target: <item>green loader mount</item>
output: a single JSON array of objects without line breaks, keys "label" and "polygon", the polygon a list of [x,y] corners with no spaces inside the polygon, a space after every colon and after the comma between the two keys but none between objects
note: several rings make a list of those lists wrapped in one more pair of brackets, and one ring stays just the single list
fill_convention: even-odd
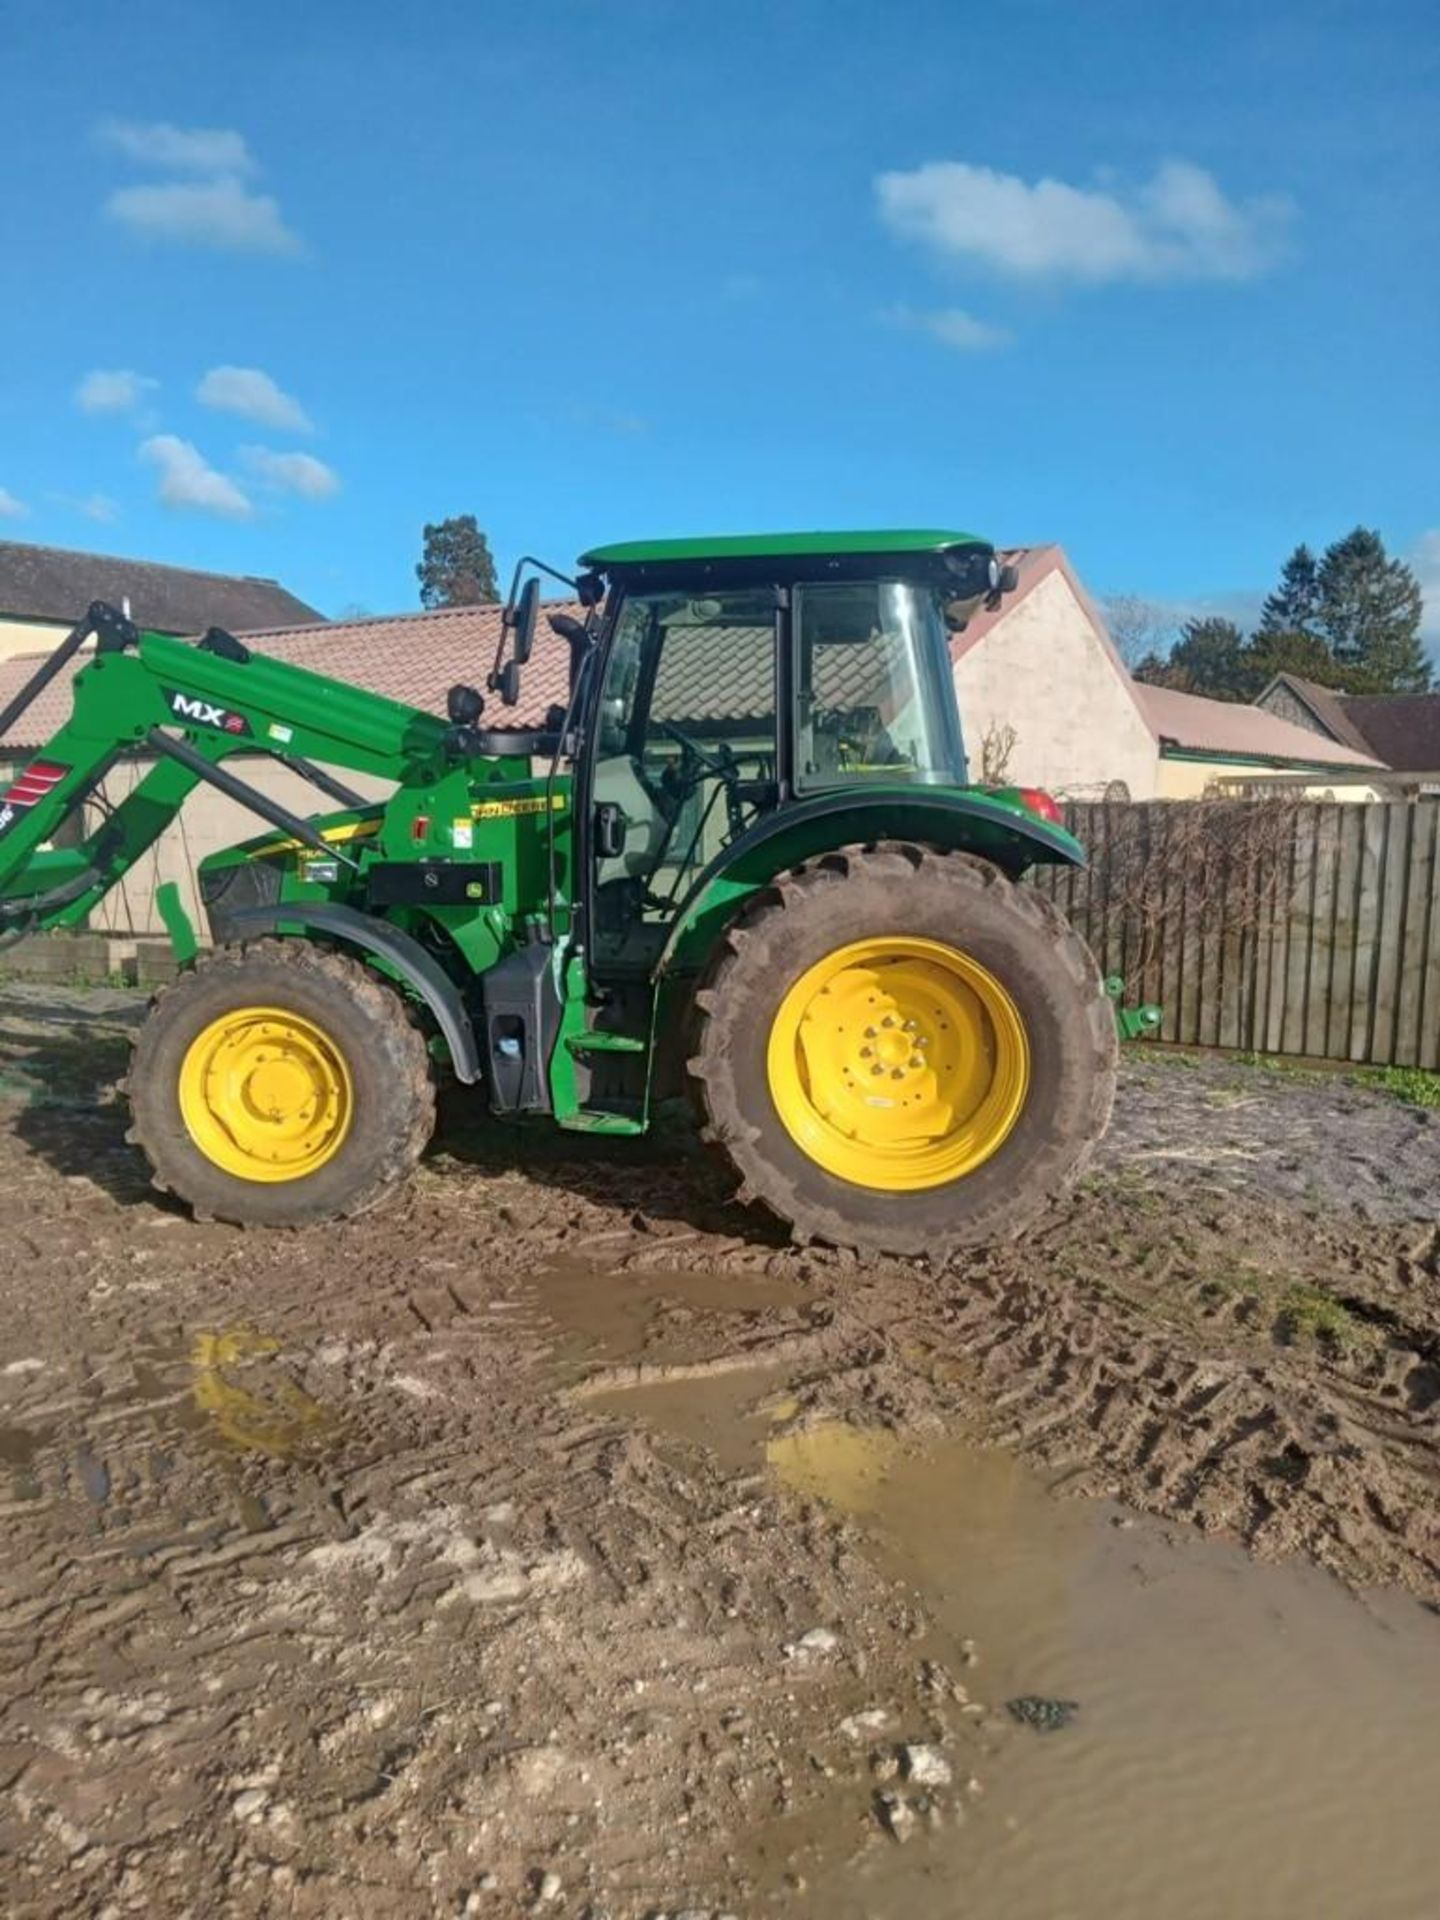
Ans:
[{"label": "green loader mount", "polygon": [[[667,1100],[687,1091],[742,1200],[765,1204],[802,1239],[933,1259],[1019,1230],[1077,1175],[1107,1124],[1116,1070],[1116,1019],[1090,951],[1038,889],[1015,884],[1036,864],[1084,861],[1045,794],[968,782],[948,636],[1017,584],[990,544],[958,531],[910,530],[654,541],[591,550],[573,579],[531,560],[518,566],[485,691],[513,709],[536,633],[542,573],[563,584],[576,611],[548,615],[569,651],[569,698],[534,729],[488,725],[479,688],[454,687],[444,719],[268,657],[215,628],[195,645],[143,630],[99,602],[0,717],[0,737],[81,648],[70,717],[0,799],[0,940],[82,923],[205,782],[250,809],[264,831],[201,862],[196,880],[214,944],[204,950],[172,887],[160,899],[181,969],[138,1031],[128,1082],[133,1131],[160,1184],[207,1218],[293,1226],[362,1212],[407,1174],[431,1138],[438,1076],[450,1074],[499,1116],[546,1115],[561,1129],[612,1136],[641,1135]],[[315,786],[328,809],[301,818],[252,784],[256,755],[272,755]],[[125,758],[145,769],[118,804],[103,799],[105,776]],[[388,799],[369,803],[343,783],[344,772],[394,783]]]}]

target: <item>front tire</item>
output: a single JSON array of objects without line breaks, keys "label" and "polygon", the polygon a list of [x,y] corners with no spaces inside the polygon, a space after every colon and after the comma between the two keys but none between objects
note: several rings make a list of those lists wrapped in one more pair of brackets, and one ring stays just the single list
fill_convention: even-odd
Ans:
[{"label": "front tire", "polygon": [[156,1185],[188,1202],[199,1216],[255,1225],[295,1226],[364,1212],[414,1166],[434,1130],[435,1096],[426,1043],[401,997],[359,961],[301,940],[270,940],[212,951],[156,999],[134,1045],[127,1088],[134,1120],[130,1137],[148,1156]]},{"label": "front tire", "polygon": [[723,938],[696,998],[698,1033],[689,1068],[704,1133],[739,1177],[741,1197],[761,1201],[804,1238],[872,1252],[944,1258],[965,1247],[1017,1236],[1078,1176],[1106,1128],[1113,1098],[1118,1052],[1114,1017],[1090,950],[1048,900],[973,856],[896,843],[841,848],[777,879],[751,901]]}]

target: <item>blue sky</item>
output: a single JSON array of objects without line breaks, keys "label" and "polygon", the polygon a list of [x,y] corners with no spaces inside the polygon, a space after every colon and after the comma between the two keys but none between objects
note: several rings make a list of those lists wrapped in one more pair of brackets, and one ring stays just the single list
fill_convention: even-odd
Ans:
[{"label": "blue sky", "polygon": [[1010,543],[1059,539],[1095,590],[1222,607],[1267,588],[1289,548],[1371,524],[1424,572],[1440,627],[1440,40],[1431,5],[1370,4],[940,4],[835,0],[519,0],[514,4],[85,4],[1,0],[0,534],[276,577],[326,612],[413,606],[421,522],[473,510],[506,565],[527,549],[566,563],[588,542],[651,534],[817,525],[952,524]]}]

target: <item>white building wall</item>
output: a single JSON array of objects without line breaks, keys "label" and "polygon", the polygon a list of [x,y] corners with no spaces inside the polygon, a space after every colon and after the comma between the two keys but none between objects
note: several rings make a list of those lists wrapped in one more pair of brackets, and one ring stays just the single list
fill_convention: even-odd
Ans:
[{"label": "white building wall", "polygon": [[49,653],[64,639],[70,630],[70,626],[59,622],[47,622],[22,619],[17,616],[0,614],[0,660],[8,659],[20,654]]},{"label": "white building wall", "polygon": [[1158,748],[1088,613],[1059,569],[1039,581],[955,666],[954,678],[972,779],[981,778],[981,742],[988,728],[1013,727],[1016,738],[1005,777],[1073,798],[1101,798],[1108,783],[1123,781],[1132,800],[1150,799],[1159,793]]},{"label": "white building wall", "polygon": [[[208,921],[198,895],[195,870],[206,855],[270,831],[264,821],[211,787],[200,785],[190,794],[179,815],[150,850],[93,910],[88,921],[92,930],[120,935],[160,935],[165,930],[154,904],[155,889],[166,880],[178,882],[181,899],[201,940],[208,940]],[[225,766],[300,816],[337,811],[340,805],[270,758],[237,756],[227,760]],[[110,806],[118,805],[148,771],[153,762],[125,762],[113,769],[100,790]],[[394,782],[335,768],[334,776],[366,799],[384,799],[394,790]],[[87,830],[97,824],[98,812],[88,809]]]}]

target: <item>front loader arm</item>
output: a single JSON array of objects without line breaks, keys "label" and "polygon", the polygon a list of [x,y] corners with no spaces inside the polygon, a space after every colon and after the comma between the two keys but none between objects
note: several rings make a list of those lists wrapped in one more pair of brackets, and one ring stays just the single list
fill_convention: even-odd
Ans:
[{"label": "front loader arm", "polygon": [[[313,829],[218,766],[230,755],[266,753],[293,763],[304,758],[400,782],[442,766],[446,726],[438,717],[256,653],[215,629],[198,646],[136,629],[112,609],[98,603],[0,718],[6,730],[93,631],[99,640],[96,651],[74,678],[72,714],[0,798],[0,935],[77,924],[156,841],[199,781],[208,778],[268,820],[306,838]],[[117,759],[138,752],[154,753],[157,762],[77,849],[43,850],[65,820],[97,790]]]}]

